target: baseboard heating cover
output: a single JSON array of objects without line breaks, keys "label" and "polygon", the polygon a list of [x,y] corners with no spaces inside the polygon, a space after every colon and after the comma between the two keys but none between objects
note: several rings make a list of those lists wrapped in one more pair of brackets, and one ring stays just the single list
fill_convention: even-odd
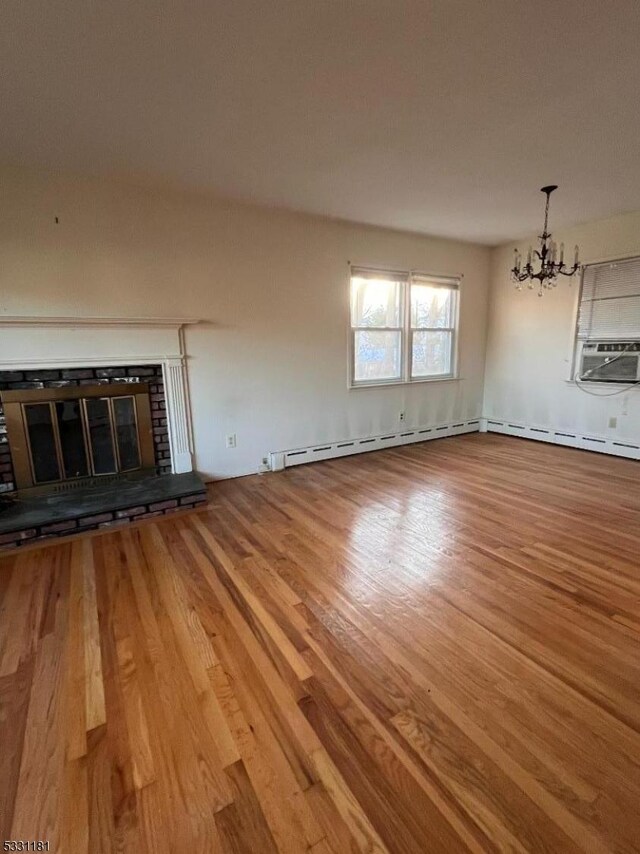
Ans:
[{"label": "baseboard heating cover", "polygon": [[469,420],[461,420],[440,425],[411,428],[405,428],[380,435],[317,444],[309,447],[274,452],[270,453],[270,464],[272,472],[293,466],[398,446],[479,431],[481,427],[480,418]]},{"label": "baseboard heating cover", "polygon": [[607,437],[597,434],[537,425],[533,426],[517,421],[489,417],[481,419],[481,431],[494,432],[550,443],[640,460],[640,441],[636,442],[614,437]]}]

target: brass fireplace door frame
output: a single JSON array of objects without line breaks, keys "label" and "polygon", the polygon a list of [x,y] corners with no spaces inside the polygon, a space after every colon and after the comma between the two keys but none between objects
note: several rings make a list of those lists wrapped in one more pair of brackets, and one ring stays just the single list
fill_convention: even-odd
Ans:
[{"label": "brass fireplace door frame", "polygon": [[[23,405],[33,403],[55,403],[62,400],[81,400],[91,398],[115,398],[134,397],[137,433],[141,466],[135,470],[155,468],[155,457],[148,383],[115,383],[107,385],[68,386],[57,388],[27,389],[0,392],[6,419],[7,434],[12,457],[17,491],[45,492],[59,484],[91,480],[114,475],[96,474],[80,478],[63,478],[53,481],[36,483],[32,467],[29,439]],[[115,448],[115,425],[112,405],[109,404],[109,413],[112,434]],[[64,472],[59,441],[56,437],[59,472]],[[54,434],[57,438],[57,425],[54,420]],[[85,448],[88,449],[88,440],[85,431]]]}]

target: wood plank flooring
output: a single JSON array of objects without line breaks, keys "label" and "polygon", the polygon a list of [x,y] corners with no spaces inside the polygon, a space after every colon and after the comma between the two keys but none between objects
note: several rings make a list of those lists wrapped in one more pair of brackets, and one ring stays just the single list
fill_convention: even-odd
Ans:
[{"label": "wood plank flooring", "polygon": [[51,851],[69,854],[220,852],[346,854],[350,852],[640,852],[640,463],[494,435],[475,434],[214,484],[207,509],[0,557],[0,839],[49,840]]}]

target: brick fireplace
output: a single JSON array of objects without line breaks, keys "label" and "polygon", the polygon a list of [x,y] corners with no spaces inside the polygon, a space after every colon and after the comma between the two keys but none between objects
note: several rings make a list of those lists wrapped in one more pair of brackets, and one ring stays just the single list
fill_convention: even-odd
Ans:
[{"label": "brick fireplace", "polygon": [[9,493],[15,491],[17,487],[13,460],[10,447],[7,424],[1,393],[49,389],[53,392],[61,388],[77,388],[80,396],[83,388],[107,385],[121,385],[147,384],[149,393],[155,464],[159,473],[171,473],[171,464],[167,414],[162,369],[161,365],[133,365],[117,367],[91,367],[64,369],[24,370],[0,371],[0,493]]},{"label": "brick fireplace", "polygon": [[[0,318],[0,397],[5,396],[5,404],[0,403],[0,547],[21,545],[38,539],[133,521],[199,505],[207,500],[203,483],[192,471],[188,396],[185,367],[184,326],[195,321],[145,318]],[[143,439],[145,454],[122,466],[120,435],[110,438],[117,464],[96,469],[88,405],[102,404],[105,413],[110,413],[112,431],[123,428],[115,414],[143,400],[144,419],[129,417],[129,438]],[[50,446],[40,450],[40,463],[51,486],[34,484],[43,471],[35,472],[27,414],[47,413]],[[59,419],[72,410],[82,415],[82,432],[77,424],[74,429],[85,444],[79,453],[86,455],[87,469],[76,468],[69,474],[66,453],[70,426]],[[25,469],[25,455],[19,456],[9,440],[22,437],[28,449],[29,470]],[[47,454],[57,457],[56,471],[47,473]],[[16,413],[24,419],[24,431],[16,427]]]}]

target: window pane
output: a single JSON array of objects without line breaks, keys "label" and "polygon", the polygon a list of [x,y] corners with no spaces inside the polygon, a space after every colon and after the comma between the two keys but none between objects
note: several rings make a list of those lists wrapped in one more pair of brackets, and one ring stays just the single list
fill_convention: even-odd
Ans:
[{"label": "window pane", "polygon": [[355,358],[354,377],[355,381],[373,381],[395,379],[401,379],[401,331],[364,330],[355,332],[354,353]]},{"label": "window pane", "polygon": [[140,463],[134,397],[113,398],[113,405],[120,464],[120,470],[131,470],[139,467]]},{"label": "window pane", "polygon": [[58,464],[55,439],[51,411],[49,403],[39,403],[24,405],[24,412],[29,438],[34,477],[35,483],[41,483],[59,480],[61,476]]},{"label": "window pane", "polygon": [[453,327],[453,291],[444,287],[434,287],[426,285],[411,285],[411,326],[416,327],[425,327],[448,328]]},{"label": "window pane", "polygon": [[363,278],[355,276],[351,278],[351,307],[352,327],[399,327],[401,323],[402,286],[400,282],[383,279]]},{"label": "window pane", "polygon": [[91,450],[95,475],[113,473],[117,470],[113,447],[110,413],[107,399],[99,398],[86,399],[87,416],[91,443]]},{"label": "window pane", "polygon": [[64,468],[66,478],[73,478],[84,477],[88,475],[88,471],[80,401],[76,399],[55,402],[55,406]]},{"label": "window pane", "polygon": [[413,333],[412,352],[412,377],[419,377],[451,374],[451,354],[452,332],[433,332],[417,331]]}]

